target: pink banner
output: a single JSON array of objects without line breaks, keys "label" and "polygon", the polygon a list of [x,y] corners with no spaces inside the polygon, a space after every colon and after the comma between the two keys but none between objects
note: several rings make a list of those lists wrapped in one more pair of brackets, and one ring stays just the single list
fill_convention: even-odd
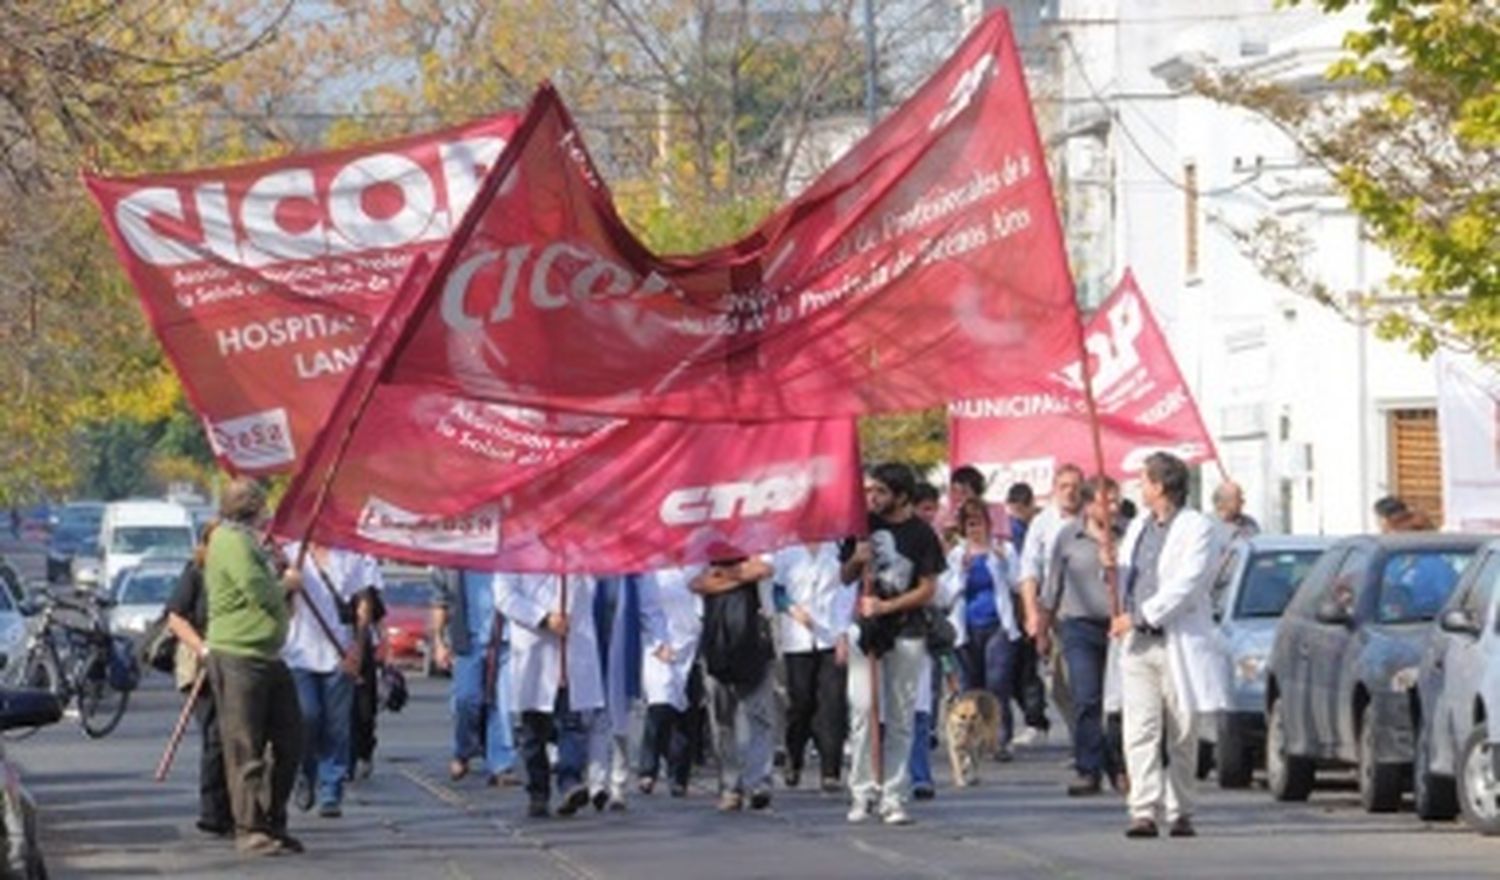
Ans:
[{"label": "pink banner", "polygon": [[[1117,288],[1090,320],[1085,337],[1100,420],[1107,472],[1118,478],[1134,477],[1149,453],[1166,449],[1193,465],[1216,458],[1212,442],[1167,343],[1132,275],[1128,271]],[[1081,380],[1081,366],[1076,354],[1061,370],[1038,372],[1033,379],[1008,385],[1006,393],[958,401],[950,405],[950,459],[956,464],[973,464],[983,472],[999,494],[1013,482],[1026,481],[1043,494],[1050,489],[1056,466],[1073,462],[1091,473],[1095,470],[1095,452]]]},{"label": "pink banner", "polygon": [[822,418],[919,408],[986,391],[1077,350],[1076,309],[1049,183],[1015,46],[1004,15],[989,17],[917,93],[807,190],[740,243],[693,257],[657,257],[626,230],[559,97],[548,87],[537,94],[525,127],[480,190],[473,225],[457,234],[390,370],[391,382],[448,390],[476,400],[602,414],[708,421]]},{"label": "pink banner", "polygon": [[127,179],[85,176],[121,261],[138,292],[148,318],[204,425],[222,465],[234,472],[257,474],[291,470],[329,413],[344,380],[415,256],[440,252],[518,123],[518,115],[504,114],[443,131],[386,143],[225,168]]}]

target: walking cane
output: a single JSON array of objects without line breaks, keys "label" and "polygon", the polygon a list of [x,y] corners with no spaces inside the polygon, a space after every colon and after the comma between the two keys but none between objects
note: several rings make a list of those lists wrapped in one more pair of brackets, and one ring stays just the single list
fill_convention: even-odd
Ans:
[{"label": "walking cane", "polygon": [[162,782],[166,779],[178,748],[185,734],[186,728],[200,695],[206,679],[206,669],[200,669],[197,675],[167,744],[163,755],[156,770],[155,781]]},{"label": "walking cane", "polygon": [[[871,742],[873,775],[883,788],[884,776],[882,737],[880,723],[880,671],[878,655],[869,655],[867,659],[869,668],[871,716]],[[863,578],[864,596],[874,596],[873,578],[867,563]]]}]

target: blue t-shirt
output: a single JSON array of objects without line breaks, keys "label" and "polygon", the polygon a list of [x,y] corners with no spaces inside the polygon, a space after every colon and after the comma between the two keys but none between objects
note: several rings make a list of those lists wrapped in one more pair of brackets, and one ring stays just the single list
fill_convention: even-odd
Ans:
[{"label": "blue t-shirt", "polygon": [[999,622],[994,580],[990,571],[987,555],[979,555],[971,560],[966,573],[965,590],[966,611],[965,616],[967,625],[970,629],[997,626]]}]

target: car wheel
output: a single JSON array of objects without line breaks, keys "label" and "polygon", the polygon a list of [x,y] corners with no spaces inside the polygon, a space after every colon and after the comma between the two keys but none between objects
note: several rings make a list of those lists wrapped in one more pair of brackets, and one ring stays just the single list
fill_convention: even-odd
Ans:
[{"label": "car wheel", "polygon": [[1374,718],[1372,708],[1367,704],[1360,710],[1359,723],[1358,778],[1361,803],[1366,812],[1376,813],[1393,812],[1399,807],[1401,798],[1401,765],[1376,762]]},{"label": "car wheel", "polygon": [[1285,721],[1280,702],[1271,704],[1267,719],[1267,767],[1268,787],[1273,797],[1279,801],[1306,801],[1310,794],[1315,780],[1315,768],[1312,760],[1304,757],[1289,755],[1284,731]]},{"label": "car wheel", "polygon": [[1253,775],[1252,753],[1243,723],[1226,713],[1218,720],[1216,754],[1219,787],[1226,789],[1245,788],[1251,784]]},{"label": "car wheel", "polygon": [[1500,835],[1500,781],[1496,775],[1494,748],[1488,741],[1487,726],[1482,723],[1475,726],[1466,743],[1458,776],[1459,802],[1465,823],[1481,834],[1488,836]]},{"label": "car wheel", "polygon": [[1430,768],[1431,756],[1431,735],[1428,729],[1430,722],[1425,721],[1420,724],[1417,737],[1413,776],[1414,809],[1418,817],[1427,821],[1445,821],[1454,819],[1458,811],[1455,780],[1450,776],[1441,776],[1433,774]]}]

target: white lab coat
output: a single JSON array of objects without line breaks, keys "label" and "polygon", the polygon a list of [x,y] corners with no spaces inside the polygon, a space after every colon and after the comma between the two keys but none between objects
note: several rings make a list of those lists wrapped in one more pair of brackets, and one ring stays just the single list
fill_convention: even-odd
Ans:
[{"label": "white lab coat", "polygon": [[836,543],[826,542],[815,546],[811,551],[804,545],[791,546],[778,551],[772,560],[774,582],[784,587],[792,604],[806,608],[813,620],[810,629],[783,612],[778,612],[780,647],[783,654],[804,653],[832,649],[851,615],[857,587],[853,584],[846,586],[841,581],[838,547]]},{"label": "white lab coat", "polygon": [[[1013,595],[1018,579],[1016,575],[1017,564],[1014,551],[1009,543],[996,541],[984,560],[995,588],[997,616],[1011,641],[1020,640],[1021,636]],[[966,589],[967,571],[964,566],[964,558],[967,551],[966,544],[961,542],[949,551],[947,562],[947,569],[939,579],[937,605],[950,609],[950,620],[954,621],[960,635],[958,645],[966,642],[966,615],[952,613],[953,609],[964,610]]]},{"label": "white lab coat", "polygon": [[[1165,630],[1168,664],[1175,692],[1180,695],[1189,711],[1206,714],[1227,708],[1229,700],[1228,648],[1213,623],[1211,593],[1213,571],[1211,554],[1215,546],[1213,522],[1199,511],[1186,509],[1179,511],[1168,530],[1158,564],[1158,591],[1139,609],[1148,624]],[[1132,576],[1130,563],[1150,512],[1143,512],[1128,528],[1120,546],[1120,573],[1122,588]]]},{"label": "white lab coat", "polygon": [[[562,674],[560,638],[545,627],[544,619],[549,612],[563,610],[561,603],[562,574],[502,574],[496,576],[496,605],[511,625],[511,666],[516,711],[553,712]],[[593,616],[595,579],[586,575],[566,575],[568,627],[566,669],[570,709],[581,711],[600,709],[605,705]]]},{"label": "white lab coat", "polygon": [[[647,704],[671,704],[678,712],[688,709],[688,685],[702,632],[702,598],[687,586],[698,570],[694,568],[670,568],[642,578],[641,610],[645,631],[642,641],[646,656],[643,661],[642,687]],[[675,656],[671,662],[664,662],[654,654],[661,645],[669,646]]]},{"label": "white lab coat", "polygon": [[[369,587],[382,588],[383,582],[379,564],[371,556],[330,547],[326,565],[321,572],[312,552],[304,556],[302,565],[303,591],[292,601],[288,632],[281,654],[288,667],[326,674],[336,670],[346,650],[353,644],[353,633],[341,618],[333,597],[335,592],[339,602],[349,605],[361,591]],[[340,644],[334,646],[307,606],[308,601],[314,603]],[[300,553],[300,543],[293,542],[284,549],[288,557],[294,561]],[[322,579],[325,572],[331,584]]]}]

